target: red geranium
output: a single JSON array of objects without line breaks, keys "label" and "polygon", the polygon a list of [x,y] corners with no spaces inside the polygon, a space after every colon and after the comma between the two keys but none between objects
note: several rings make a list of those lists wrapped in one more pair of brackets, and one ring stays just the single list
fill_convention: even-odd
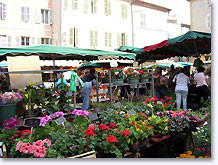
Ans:
[{"label": "red geranium", "polygon": [[124,134],[127,139],[129,137],[127,135],[131,134],[130,133],[130,131],[126,129],[122,132],[122,136]]},{"label": "red geranium", "polygon": [[172,102],[168,102],[168,104],[174,104]]},{"label": "red geranium", "polygon": [[95,131],[94,124],[91,124],[84,133],[85,134],[87,135],[85,136],[91,136],[92,135],[96,136],[97,135],[93,132]]},{"label": "red geranium", "polygon": [[98,127],[101,128],[103,130],[110,130],[110,129],[106,124],[102,124]]},{"label": "red geranium", "polygon": [[108,135],[110,136],[106,139],[106,142],[115,143],[117,143],[118,142],[116,137],[112,135]]},{"label": "red geranium", "polygon": [[115,127],[116,129],[116,123],[110,123],[109,126],[114,129]]}]

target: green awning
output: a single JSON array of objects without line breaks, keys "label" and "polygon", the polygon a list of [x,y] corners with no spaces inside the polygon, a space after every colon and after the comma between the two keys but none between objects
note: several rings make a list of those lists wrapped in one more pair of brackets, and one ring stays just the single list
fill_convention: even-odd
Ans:
[{"label": "green awning", "polygon": [[75,48],[69,47],[64,47],[45,45],[41,45],[37,46],[24,47],[14,48],[0,48],[0,57],[4,55],[9,56],[18,56],[39,55],[41,60],[54,60],[52,59],[59,60],[98,60],[98,56],[107,56],[112,57],[114,56],[125,59],[135,59],[135,54],[133,53],[127,53],[116,51],[109,51],[90,49]]},{"label": "green awning", "polygon": [[132,53],[139,54],[143,53],[143,48],[140,48],[128,46],[120,46],[119,48],[115,49],[117,51],[130,52]]},{"label": "green awning", "polygon": [[201,54],[207,54],[211,53],[211,33],[200,32],[196,31],[188,31],[187,33],[171,39],[165,40],[157,44],[152,45],[144,47],[142,55],[137,55],[137,60],[141,62],[140,63],[151,60],[160,60],[177,56],[181,56],[189,57],[194,56],[198,57]]}]

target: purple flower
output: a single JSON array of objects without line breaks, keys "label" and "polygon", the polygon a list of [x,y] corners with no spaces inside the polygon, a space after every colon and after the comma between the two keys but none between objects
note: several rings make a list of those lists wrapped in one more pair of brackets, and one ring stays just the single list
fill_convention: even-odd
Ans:
[{"label": "purple flower", "polygon": [[88,115],[88,111],[83,110],[85,111],[81,110],[75,110],[71,113],[74,114],[76,114],[78,116],[82,116],[87,117]]},{"label": "purple flower", "polygon": [[55,112],[53,115],[53,117],[63,117],[64,115],[64,113],[62,112]]}]

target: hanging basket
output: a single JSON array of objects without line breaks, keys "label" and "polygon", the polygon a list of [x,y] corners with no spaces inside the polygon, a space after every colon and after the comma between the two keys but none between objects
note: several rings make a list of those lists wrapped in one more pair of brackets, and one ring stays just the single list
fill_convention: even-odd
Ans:
[{"label": "hanging basket", "polygon": [[148,83],[149,82],[149,78],[141,78],[140,81],[142,83]]},{"label": "hanging basket", "polygon": [[15,117],[16,108],[16,104],[9,104],[5,105],[0,105],[0,127],[2,127],[5,120],[9,120],[11,117]]},{"label": "hanging basket", "polygon": [[123,79],[113,79],[112,81],[113,85],[123,85]]},{"label": "hanging basket", "polygon": [[129,78],[128,81],[129,84],[135,84],[139,83],[139,79],[135,78]]}]

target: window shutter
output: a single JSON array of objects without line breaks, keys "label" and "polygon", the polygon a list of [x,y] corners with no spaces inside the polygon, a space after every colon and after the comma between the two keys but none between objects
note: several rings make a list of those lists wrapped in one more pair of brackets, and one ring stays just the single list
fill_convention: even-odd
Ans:
[{"label": "window shutter", "polygon": [[125,5],[124,12],[125,10],[124,14],[125,13],[124,17],[127,18],[127,5]]},{"label": "window shutter", "polygon": [[41,38],[37,38],[37,45],[40,45],[41,43]]},{"label": "window shutter", "polygon": [[107,8],[107,0],[104,0],[104,11],[105,15],[108,15]]},{"label": "window shutter", "polygon": [[26,7],[26,17],[25,21],[28,22],[29,22],[30,16],[30,8],[28,7]]},{"label": "window shutter", "polygon": [[16,46],[19,47],[20,45],[20,37],[18,35],[16,38]]},{"label": "window shutter", "polygon": [[2,19],[5,20],[6,18],[6,4],[2,3]]},{"label": "window shutter", "polygon": [[11,36],[8,36],[8,47],[11,47]]},{"label": "window shutter", "polygon": [[76,35],[75,36],[75,40],[76,44],[75,44],[77,48],[78,46],[78,29],[75,30]]},{"label": "window shutter", "polygon": [[49,38],[49,45],[52,45],[52,38]]},{"label": "window shutter", "polygon": [[41,14],[41,9],[36,9],[35,12],[35,19],[36,23],[41,23],[42,13]]},{"label": "window shutter", "polygon": [[34,46],[35,44],[35,37],[32,37],[31,40],[31,45]]},{"label": "window shutter", "polygon": [[124,6],[125,5],[121,4],[121,17],[123,20],[124,16]]},{"label": "window shutter", "polygon": [[111,3],[112,2],[108,1],[108,15],[111,15]]},{"label": "window shutter", "polygon": [[126,34],[125,32],[125,44],[127,47],[128,43],[127,32]]},{"label": "window shutter", "polygon": [[48,14],[48,24],[52,24],[52,11],[53,10],[49,9]]},{"label": "window shutter", "polygon": [[90,31],[90,46],[93,46],[93,31]]},{"label": "window shutter", "polygon": [[86,0],[84,0],[84,13],[88,13],[88,1]]},{"label": "window shutter", "polygon": [[108,38],[109,42],[109,47],[111,47],[111,33],[109,33],[109,40]]},{"label": "window shutter", "polygon": [[107,36],[107,32],[105,32],[105,47],[108,47],[108,41]]},{"label": "window shutter", "polygon": [[68,5],[68,0],[64,0],[64,4],[63,8],[66,9],[67,9]]},{"label": "window shutter", "polygon": [[70,45],[73,45],[73,38],[74,28],[70,28],[69,41]]},{"label": "window shutter", "polygon": [[95,42],[94,46],[98,46],[98,34],[96,30],[95,32]]},{"label": "window shutter", "polygon": [[24,23],[25,19],[25,7],[21,7],[21,21],[23,21]]}]

